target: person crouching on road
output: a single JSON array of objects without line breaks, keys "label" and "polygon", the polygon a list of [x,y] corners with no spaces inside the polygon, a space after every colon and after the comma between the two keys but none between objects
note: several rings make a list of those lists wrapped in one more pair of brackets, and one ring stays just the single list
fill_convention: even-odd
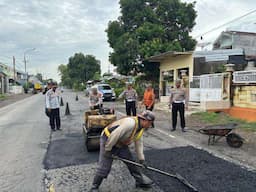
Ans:
[{"label": "person crouching on road", "polygon": [[119,97],[119,99],[123,97],[125,98],[126,112],[127,116],[131,116],[131,111],[134,117],[135,115],[136,117],[136,104],[138,95],[137,94],[136,90],[132,88],[132,84],[130,83],[127,84],[127,89],[122,92],[119,96],[118,99]]},{"label": "person crouching on road", "polygon": [[91,110],[97,109],[101,109],[102,107],[102,94],[99,92],[98,92],[97,88],[92,88],[91,92],[89,96],[89,105]]},{"label": "person crouching on road", "polygon": [[46,96],[46,107],[48,111],[50,114],[50,125],[52,130],[55,131],[55,128],[57,128],[57,130],[60,130],[61,123],[60,122],[60,116],[59,107],[60,109],[59,92],[55,89],[57,89],[57,83],[55,82],[52,83],[52,87],[51,89],[47,91]]},{"label": "person crouching on road", "polygon": [[[97,170],[93,181],[93,185],[90,191],[97,191],[104,178],[108,178],[107,177],[111,169],[113,160],[112,155],[118,156],[122,158],[130,160],[134,160],[128,146],[134,141],[137,157],[140,163],[146,166],[145,161],[143,150],[143,132],[147,130],[151,127],[156,115],[152,112],[148,110],[137,116],[131,117],[126,117],[118,120],[114,122],[108,126],[104,129],[101,135],[100,143],[99,166]],[[142,174],[141,169],[132,164],[126,163],[127,166],[131,174],[135,179],[136,183],[136,187],[140,187],[147,188],[151,187],[153,182],[148,178]]]}]

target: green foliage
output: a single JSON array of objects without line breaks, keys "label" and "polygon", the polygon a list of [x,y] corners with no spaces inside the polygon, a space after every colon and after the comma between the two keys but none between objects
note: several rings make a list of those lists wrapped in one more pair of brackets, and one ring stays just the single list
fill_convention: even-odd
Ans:
[{"label": "green foliage", "polygon": [[110,21],[107,29],[108,41],[113,50],[110,54],[110,62],[117,66],[117,70],[120,74],[129,75],[131,71],[142,72],[151,77],[157,74],[158,65],[154,65],[150,67],[145,67],[151,63],[145,62],[148,57],[168,51],[186,51],[194,49],[196,42],[189,34],[195,24],[196,13],[194,9],[195,3],[184,3],[179,0],[164,0],[160,1],[154,0],[140,0],[136,1],[126,0],[120,0],[121,15],[117,21]]},{"label": "green foliage", "polygon": [[42,82],[43,80],[43,78],[41,73],[37,73],[36,76],[37,79]]},{"label": "green foliage", "polygon": [[0,94],[0,100],[2,100],[6,98],[6,95],[4,94]]},{"label": "green foliage", "polygon": [[114,90],[117,96],[118,97],[125,88],[125,86],[126,86],[124,81],[122,80],[106,80],[106,84],[107,82],[113,89],[114,87]]},{"label": "green foliage", "polygon": [[63,64],[59,65],[58,69],[59,73],[61,76],[62,85],[66,86],[69,88],[73,88],[77,90],[78,90],[82,89],[85,82],[91,79],[95,79],[96,80],[100,79],[100,72],[101,74],[100,65],[100,61],[96,59],[93,55],[85,55],[81,53],[76,53],[75,55],[69,58],[69,63],[66,65]]}]

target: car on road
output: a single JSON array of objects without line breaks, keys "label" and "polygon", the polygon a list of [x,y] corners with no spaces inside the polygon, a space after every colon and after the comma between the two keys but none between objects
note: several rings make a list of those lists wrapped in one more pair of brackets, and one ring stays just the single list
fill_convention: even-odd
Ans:
[{"label": "car on road", "polygon": [[108,84],[97,84],[91,87],[92,88],[97,88],[98,92],[102,93],[103,99],[102,97],[103,101],[109,100],[107,101],[112,101],[116,100],[116,95],[114,89]]}]

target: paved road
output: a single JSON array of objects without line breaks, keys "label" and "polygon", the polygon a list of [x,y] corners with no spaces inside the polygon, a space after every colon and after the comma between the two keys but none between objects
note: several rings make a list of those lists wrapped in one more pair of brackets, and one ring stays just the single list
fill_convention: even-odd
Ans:
[{"label": "paved road", "polygon": [[7,106],[0,109],[0,147],[1,145],[0,154],[0,191],[9,192],[14,192],[19,191],[30,192],[41,191],[42,187],[43,187],[41,183],[44,174],[42,170],[42,161],[44,157],[49,139],[49,131],[47,126],[47,119],[46,119],[43,111],[44,105],[44,97],[40,94],[25,99],[13,104]]},{"label": "paved road", "polygon": [[[84,121],[84,111],[88,110],[88,99],[80,93],[78,102],[75,99],[77,93],[65,90],[62,96],[65,106],[68,101],[71,115],[66,116],[65,113],[66,106],[61,107],[61,113],[62,131],[50,132],[48,121],[44,113],[44,96],[39,94],[0,109],[0,142],[1,146],[0,153],[1,157],[0,162],[0,191],[17,192],[36,192],[46,192],[50,184],[54,185],[56,191],[67,192],[82,192],[86,191],[90,188],[97,164],[98,157],[98,153],[87,152],[84,144],[84,140],[82,132],[82,125]],[[229,173],[233,172],[232,177],[225,179],[228,181],[233,181],[238,173],[245,172],[244,176],[239,177],[244,183],[236,182],[234,187],[241,186],[241,191],[254,191],[246,189],[246,185],[254,189],[253,185],[244,182],[249,182],[255,178],[255,173],[251,173],[233,164],[231,164],[202,151],[187,146],[190,145],[209,150],[213,154],[222,157],[222,153],[216,153],[215,148],[220,148],[224,150],[229,149],[223,141],[223,145],[208,147],[201,138],[191,139],[194,137],[193,132],[188,132],[184,134],[180,131],[170,134],[169,118],[168,114],[156,110],[157,114],[156,127],[145,134],[144,138],[145,150],[149,162],[153,166],[172,172],[172,168],[176,169],[179,173],[182,169],[182,175],[192,181],[197,186],[204,191],[206,187],[211,187],[211,184],[202,186],[193,175],[194,171],[198,177],[207,179],[210,173],[212,178],[216,178],[216,183],[223,181],[219,178],[223,178],[226,174],[216,172],[215,166],[229,167]],[[134,181],[127,169],[122,162],[115,161],[111,172],[107,180],[104,180],[101,189],[102,192],[106,192],[110,190],[112,192],[124,191],[129,192],[140,192],[144,190],[134,189]],[[166,178],[162,179],[154,178],[155,174],[149,174],[157,184],[147,192],[178,191],[186,191],[178,183]],[[118,118],[124,114],[124,104],[117,102],[104,102],[104,106],[115,107]],[[211,191],[224,191],[214,186]],[[222,158],[232,161],[232,159],[226,156]],[[207,163],[212,161],[217,162],[217,164]],[[183,155],[189,153],[198,155]],[[166,159],[172,157],[177,159]],[[230,183],[226,186],[233,186]]]}]

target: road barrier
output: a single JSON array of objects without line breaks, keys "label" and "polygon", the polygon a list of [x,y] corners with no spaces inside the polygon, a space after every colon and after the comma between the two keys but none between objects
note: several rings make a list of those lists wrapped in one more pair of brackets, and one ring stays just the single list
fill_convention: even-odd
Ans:
[{"label": "road barrier", "polygon": [[67,101],[66,106],[65,115],[71,115],[70,112],[69,105]]}]

